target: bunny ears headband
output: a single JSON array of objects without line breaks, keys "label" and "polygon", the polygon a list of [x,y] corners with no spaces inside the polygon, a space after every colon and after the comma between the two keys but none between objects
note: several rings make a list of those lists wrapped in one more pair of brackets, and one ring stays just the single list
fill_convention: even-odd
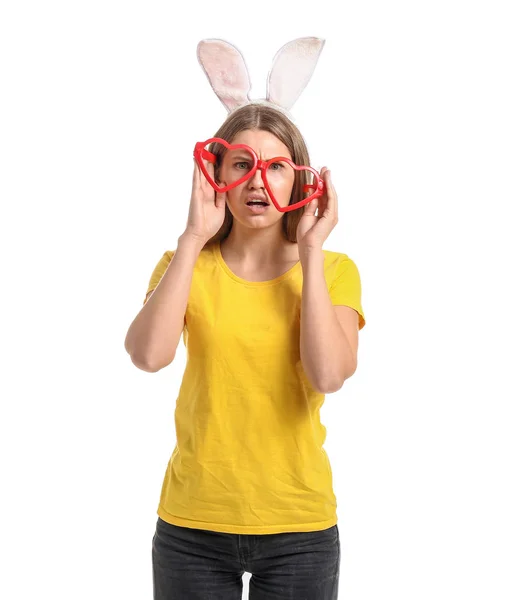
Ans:
[{"label": "bunny ears headband", "polygon": [[313,73],[325,40],[315,37],[297,38],[286,44],[278,51],[273,60],[272,67],[267,78],[266,98],[252,101],[249,97],[251,85],[248,71],[243,56],[235,46],[219,39],[207,39],[200,42],[197,49],[198,60],[205,72],[214,91],[229,113],[240,107],[253,102],[268,104],[283,111],[289,116],[288,112],[305,88]]}]

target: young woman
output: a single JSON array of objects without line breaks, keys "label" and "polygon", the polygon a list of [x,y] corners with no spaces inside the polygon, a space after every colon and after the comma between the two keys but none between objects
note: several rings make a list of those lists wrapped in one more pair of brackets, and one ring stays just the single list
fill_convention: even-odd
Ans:
[{"label": "young woman", "polygon": [[340,558],[340,545],[330,463],[322,446],[327,432],[318,415],[326,393],[337,392],[357,367],[358,332],[365,324],[361,301],[361,286],[357,266],[346,254],[325,250],[321,247],[338,220],[337,198],[328,168],[321,169],[324,195],[293,211],[280,211],[273,202],[284,208],[304,200],[312,190],[304,189],[304,176],[287,162],[255,163],[279,157],[310,167],[305,141],[295,125],[280,110],[263,104],[249,104],[232,112],[214,136],[228,143],[210,143],[209,153],[201,152],[201,163],[221,189],[253,173],[226,193],[216,192],[196,160],[187,225],[175,250],[165,252],[151,276],[144,305],[128,331],[125,345],[136,367],[155,373],[172,362],[182,333],[187,352],[187,363],[176,404],[175,417],[177,443],[168,464],[160,498],[152,558],[155,600],[216,598],[241,600],[243,573],[251,572],[250,599],[258,600],[293,598],[321,600],[337,599]]}]

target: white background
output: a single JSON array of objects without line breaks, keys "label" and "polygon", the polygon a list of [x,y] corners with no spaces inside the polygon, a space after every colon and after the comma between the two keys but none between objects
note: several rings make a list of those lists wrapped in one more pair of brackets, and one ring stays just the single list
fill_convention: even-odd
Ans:
[{"label": "white background", "polygon": [[223,38],[241,49],[252,76],[252,98],[264,97],[266,77],[274,54],[286,41],[310,34],[327,39],[313,78],[291,111],[309,146],[313,166],[330,166],[339,198],[339,222],[323,247],[348,254],[360,269],[367,326],[360,332],[359,369],[337,394],[328,395],[321,413],[334,478],[342,553],[340,600],[393,599],[508,599],[507,436],[506,206],[508,201],[507,26],[500,2],[405,1],[281,2],[150,2],[146,1],[3,2],[0,14],[0,152],[2,319],[1,431],[2,481],[0,597],[7,599],[151,599],[151,546],[162,479],[175,442],[173,413],[186,359],[182,341],[173,364],[153,375],[135,368],[123,347],[127,329],[142,305],[151,272],[166,249],[174,249],[187,221],[194,143],[213,135],[227,115],[195,57],[200,38]]}]

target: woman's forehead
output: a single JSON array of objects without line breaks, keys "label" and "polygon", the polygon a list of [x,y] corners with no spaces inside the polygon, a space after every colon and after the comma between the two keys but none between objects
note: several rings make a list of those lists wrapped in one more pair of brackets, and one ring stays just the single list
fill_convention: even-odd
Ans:
[{"label": "woman's forehead", "polygon": [[[258,130],[246,130],[237,134],[230,143],[233,144],[245,144],[251,147],[256,153],[261,160],[266,160],[278,156],[282,156],[291,158],[291,153],[284,143],[274,135],[269,132]],[[229,150],[227,154],[237,153],[242,151],[238,149],[236,150]]]}]

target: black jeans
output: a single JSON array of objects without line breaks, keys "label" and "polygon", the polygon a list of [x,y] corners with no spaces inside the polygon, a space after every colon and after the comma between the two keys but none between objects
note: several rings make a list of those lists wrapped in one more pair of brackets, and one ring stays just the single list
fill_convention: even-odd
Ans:
[{"label": "black jeans", "polygon": [[249,600],[336,600],[338,596],[338,586],[340,563],[340,543],[337,524],[325,530],[310,532],[296,532],[258,535],[221,533],[172,525],[158,518],[152,544],[153,586],[154,600],[242,600],[243,575],[246,571],[252,574],[249,583]]}]

